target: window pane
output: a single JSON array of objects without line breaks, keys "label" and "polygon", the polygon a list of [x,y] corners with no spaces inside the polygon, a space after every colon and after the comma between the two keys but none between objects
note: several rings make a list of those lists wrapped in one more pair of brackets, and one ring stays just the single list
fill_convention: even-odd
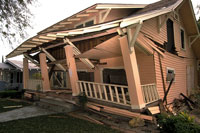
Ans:
[{"label": "window pane", "polygon": [[168,52],[175,54],[176,53],[174,39],[174,30],[173,21],[169,19],[167,21],[167,39],[168,41],[166,49]]},{"label": "window pane", "polygon": [[83,24],[79,24],[81,25],[76,26],[76,28],[83,28]]},{"label": "window pane", "polygon": [[85,23],[85,27],[92,26],[94,24],[94,20],[90,20],[92,21],[89,21]]},{"label": "window pane", "polygon": [[185,49],[184,38],[184,30],[181,29],[181,46],[184,50]]}]

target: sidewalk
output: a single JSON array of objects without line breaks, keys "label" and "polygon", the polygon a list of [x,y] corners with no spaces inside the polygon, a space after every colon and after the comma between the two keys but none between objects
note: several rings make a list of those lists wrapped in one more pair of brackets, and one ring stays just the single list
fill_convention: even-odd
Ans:
[{"label": "sidewalk", "polygon": [[52,114],[56,113],[55,112],[44,109],[37,106],[26,106],[28,107],[19,108],[21,109],[16,109],[11,111],[0,113],[0,122],[5,122],[19,119],[23,119],[37,116]]}]

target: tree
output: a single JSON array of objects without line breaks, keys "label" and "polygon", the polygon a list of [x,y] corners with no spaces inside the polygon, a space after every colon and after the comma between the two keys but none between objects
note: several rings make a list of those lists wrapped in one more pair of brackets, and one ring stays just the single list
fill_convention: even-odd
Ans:
[{"label": "tree", "polygon": [[0,37],[3,42],[6,40],[7,41],[11,44],[11,40],[17,40],[15,39],[19,37],[24,38],[26,34],[27,33],[23,30],[25,29],[32,26],[30,24],[30,19],[32,15],[30,11],[29,6],[36,2],[36,0],[0,0]]}]

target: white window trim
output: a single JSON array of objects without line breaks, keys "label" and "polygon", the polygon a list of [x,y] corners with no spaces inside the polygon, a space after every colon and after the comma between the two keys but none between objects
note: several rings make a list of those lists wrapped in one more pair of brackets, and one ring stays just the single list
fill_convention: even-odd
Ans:
[{"label": "white window trim", "polygon": [[[180,42],[181,48],[180,46],[181,50],[186,51],[186,38],[185,29],[182,27],[180,27],[180,32],[179,30],[180,34],[179,33],[180,37]],[[184,32],[184,48],[182,48],[181,35],[181,30],[185,31]]]},{"label": "white window trim", "polygon": [[94,24],[96,24],[96,17],[93,17],[91,18],[81,22],[74,25],[74,29],[75,28],[79,25],[83,24],[83,28],[84,28],[86,23],[92,20],[94,21]]},{"label": "white window trim", "polygon": [[[168,70],[173,70],[175,75],[176,75],[176,73],[175,69],[170,67],[166,67],[166,77],[167,79]],[[171,81],[167,81],[167,80],[165,81],[169,83]],[[175,82],[175,78],[176,79],[175,77],[173,82]]]}]

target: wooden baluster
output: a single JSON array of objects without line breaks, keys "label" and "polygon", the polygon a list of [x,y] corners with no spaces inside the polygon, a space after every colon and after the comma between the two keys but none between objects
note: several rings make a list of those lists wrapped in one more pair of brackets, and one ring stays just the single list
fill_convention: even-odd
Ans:
[{"label": "wooden baluster", "polygon": [[85,94],[87,97],[88,95],[88,91],[87,90],[86,83],[84,82],[82,82],[84,86]]},{"label": "wooden baluster", "polygon": [[89,88],[90,97],[93,97],[91,86],[91,84],[89,83],[87,83]]},{"label": "wooden baluster", "polygon": [[114,101],[113,96],[112,89],[110,85],[109,86],[109,90],[112,103]]},{"label": "wooden baluster", "polygon": [[99,98],[97,96],[96,85],[98,84],[93,84],[93,86],[95,98]]},{"label": "wooden baluster", "polygon": [[100,84],[97,84],[99,93],[100,99],[104,99],[102,97],[102,93]]},{"label": "wooden baluster", "polygon": [[105,100],[109,100],[108,99],[106,88],[104,84],[103,86],[104,94],[105,96]]},{"label": "wooden baluster", "polygon": [[81,92],[84,92],[82,84],[82,82],[79,82]]},{"label": "wooden baluster", "polygon": [[125,95],[124,90],[124,88],[122,86],[121,89],[123,99],[123,103],[126,104],[127,104]]},{"label": "wooden baluster", "polygon": [[149,102],[149,98],[148,93],[146,86],[143,86],[144,90],[145,98],[147,100],[145,100],[147,104]]},{"label": "wooden baluster", "polygon": [[[117,87],[115,85],[115,92],[118,104],[119,103],[120,103],[118,91]],[[120,86],[120,88],[121,88],[121,87]]]}]

